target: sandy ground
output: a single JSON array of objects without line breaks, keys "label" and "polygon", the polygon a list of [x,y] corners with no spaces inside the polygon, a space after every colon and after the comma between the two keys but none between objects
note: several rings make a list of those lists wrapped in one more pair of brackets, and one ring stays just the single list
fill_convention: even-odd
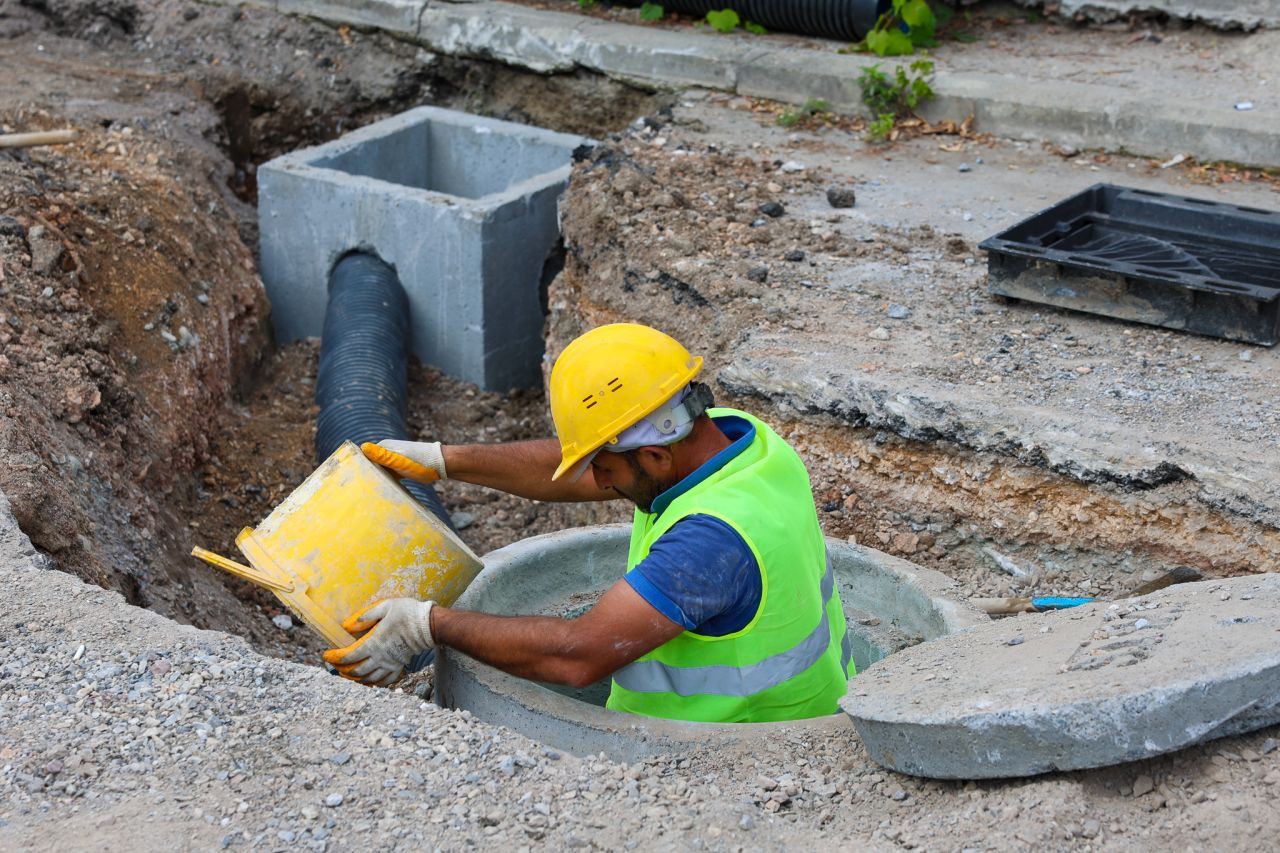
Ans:
[{"label": "sandy ground", "polygon": [[[705,353],[719,394],[774,421],[809,461],[825,529],[951,573],[972,593],[1125,591],[1149,573],[1180,562],[1220,575],[1257,571],[1280,560],[1274,493],[1210,481],[1194,467],[1218,453],[1228,474],[1278,448],[1276,352],[993,300],[984,293],[978,240],[1075,189],[1104,180],[1277,208],[1276,184],[1262,175],[1087,152],[1060,152],[968,134],[903,138],[890,148],[865,145],[856,122],[820,117],[794,129],[776,126],[777,106],[703,94],[652,96],[584,76],[538,77],[435,57],[381,36],[307,24],[267,12],[175,3],[1,2],[0,107],[5,131],[77,126],[76,144],[0,153],[0,453],[0,484],[36,553],[7,561],[0,704],[12,734],[0,751],[0,844],[23,848],[121,848],[145,831],[153,846],[459,847],[465,844],[744,849],[843,844],[878,848],[1263,847],[1276,830],[1274,729],[1122,768],[981,785],[921,782],[878,770],[852,735],[819,744],[783,738],[758,754],[699,753],[636,768],[546,755],[536,743],[393,693],[372,693],[278,658],[314,661],[315,641],[272,624],[276,601],[185,557],[192,543],[223,551],[312,468],[314,341],[275,350],[255,266],[254,164],[417,103],[438,103],[595,135],[608,149],[576,170],[563,221],[572,259],[555,288],[547,341],[553,352],[584,324],[623,318],[657,323]],[[417,366],[412,379],[411,429],[447,441],[506,440],[547,433],[542,393],[485,394]],[[541,507],[450,483],[441,493],[477,552],[566,525],[620,519],[624,508]],[[1073,466],[987,442],[973,415],[985,407],[1079,463],[1091,446],[1059,432],[1106,441],[1108,423],[1158,437],[1162,453],[1194,476],[1143,479],[1125,459]],[[869,381],[963,404],[951,433],[876,421],[874,406],[813,407],[803,368],[829,379],[846,402]],[[26,558],[122,593],[124,600],[61,574],[19,566]],[[830,208],[827,186],[856,190],[854,208]],[[129,605],[248,639],[195,631]],[[1092,432],[1074,429],[1081,411],[1097,422]],[[758,211],[768,201],[784,206],[779,218]],[[1029,573],[1015,579],[993,553]]]}]

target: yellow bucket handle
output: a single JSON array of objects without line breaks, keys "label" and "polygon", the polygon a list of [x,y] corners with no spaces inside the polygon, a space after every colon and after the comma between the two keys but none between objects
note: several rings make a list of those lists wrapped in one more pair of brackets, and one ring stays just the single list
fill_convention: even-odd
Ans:
[{"label": "yellow bucket handle", "polygon": [[244,565],[197,546],[192,549],[191,555],[228,572],[249,581],[276,591],[287,593],[292,592],[294,588],[293,583],[283,582],[255,568]]}]

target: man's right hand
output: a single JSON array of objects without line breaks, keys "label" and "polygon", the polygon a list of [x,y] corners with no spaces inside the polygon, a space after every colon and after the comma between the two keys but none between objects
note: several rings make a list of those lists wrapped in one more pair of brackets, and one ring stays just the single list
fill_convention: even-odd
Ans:
[{"label": "man's right hand", "polygon": [[440,442],[418,442],[390,439],[385,439],[375,444],[367,442],[361,445],[362,452],[372,461],[390,470],[398,476],[427,484],[448,478]]},{"label": "man's right hand", "polygon": [[431,612],[435,604],[434,600],[423,602],[408,598],[394,598],[380,601],[345,620],[342,628],[360,638],[350,646],[323,652],[324,660],[335,667],[342,676],[372,686],[388,686],[401,678],[410,662],[420,653],[435,646],[431,630]]}]

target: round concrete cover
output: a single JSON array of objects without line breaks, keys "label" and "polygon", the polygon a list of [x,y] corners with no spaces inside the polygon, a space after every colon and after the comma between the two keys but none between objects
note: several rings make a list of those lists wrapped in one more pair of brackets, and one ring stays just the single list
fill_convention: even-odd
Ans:
[{"label": "round concrete cover", "polygon": [[1262,575],[1172,587],[1140,598],[1002,620],[913,647],[881,661],[853,680],[843,703],[872,757],[886,767],[912,775],[960,779],[1026,776],[1056,770],[1088,768],[1141,759],[1214,738],[1244,732],[1280,722],[1280,574]]}]

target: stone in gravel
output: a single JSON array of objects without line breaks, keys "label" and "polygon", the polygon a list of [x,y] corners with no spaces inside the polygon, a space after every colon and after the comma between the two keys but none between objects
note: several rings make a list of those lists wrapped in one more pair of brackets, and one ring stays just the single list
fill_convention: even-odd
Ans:
[{"label": "stone in gravel", "polygon": [[787,161],[779,167],[782,172],[789,173],[793,173],[803,171],[806,169],[805,165],[796,161]]},{"label": "stone in gravel", "polygon": [[1250,351],[1244,351],[1239,354],[1239,360],[1249,362],[1253,360],[1253,353]]},{"label": "stone in gravel", "polygon": [[804,251],[796,249],[792,249],[785,253],[784,260],[791,262],[800,262],[805,260],[806,255]]},{"label": "stone in gravel", "polygon": [[291,630],[293,626],[293,622],[291,618],[288,614],[279,614],[272,617],[272,621],[275,626],[281,630],[286,631]]},{"label": "stone in gravel", "polygon": [[891,796],[893,800],[900,802],[905,801],[909,795],[904,789],[895,789]]},{"label": "stone in gravel", "polygon": [[1099,821],[1095,819],[1086,819],[1082,825],[1081,834],[1087,838],[1094,838],[1101,832],[1101,825]]},{"label": "stone in gravel", "polygon": [[844,208],[850,208],[854,206],[856,202],[856,195],[854,189],[845,187],[832,186],[827,189],[826,194],[827,200],[831,207],[839,209]]},{"label": "stone in gravel", "polygon": [[0,216],[0,236],[11,236],[24,237],[27,231],[18,220],[9,216]]},{"label": "stone in gravel", "polygon": [[335,808],[339,806],[343,803],[344,799],[343,795],[339,793],[331,793],[325,797],[324,805],[331,808]]},{"label": "stone in gravel", "polygon": [[972,167],[967,163],[963,163],[959,165],[957,170],[962,173],[966,173],[971,171]]},{"label": "stone in gravel", "polygon": [[1260,749],[1262,754],[1266,755],[1276,750],[1277,746],[1277,742],[1275,738],[1270,738],[1270,737],[1262,742]]},{"label": "stone in gravel", "polygon": [[768,277],[769,269],[767,266],[761,265],[750,268],[745,275],[750,280],[759,283],[765,283]]},{"label": "stone in gravel", "polygon": [[739,823],[739,828],[745,831],[749,831],[755,828],[755,820],[751,815],[745,814],[741,816]]},{"label": "stone in gravel", "polygon": [[1138,776],[1133,785],[1132,795],[1136,797],[1144,795],[1153,791],[1155,786],[1151,777],[1145,774]]},{"label": "stone in gravel", "polygon": [[889,318],[898,320],[907,319],[911,316],[911,311],[908,307],[894,303],[889,305],[886,313]]},{"label": "stone in gravel", "polygon": [[890,339],[890,333],[885,327],[877,327],[868,333],[868,337],[874,340],[879,340],[884,341]]},{"label": "stone in gravel", "polygon": [[38,225],[31,228],[28,234],[28,243],[32,258],[32,270],[40,274],[47,275],[53,273],[62,260],[64,250],[61,240],[48,235],[47,230],[44,226]]},{"label": "stone in gravel", "polygon": [[1025,638],[1021,636],[1016,636],[1011,638],[1007,641],[1007,645],[1011,646],[1015,646],[1023,644],[1025,642]]},{"label": "stone in gravel", "polygon": [[466,512],[458,512],[450,516],[455,528],[460,531],[469,527],[474,523],[474,515]]},{"label": "stone in gravel", "polygon": [[349,752],[342,751],[336,753],[329,757],[329,761],[334,764],[340,766],[344,765],[349,762],[352,756]]},{"label": "stone in gravel", "polygon": [[777,218],[783,216],[785,212],[785,207],[781,204],[774,201],[762,203],[758,208],[759,212],[773,218]]}]

